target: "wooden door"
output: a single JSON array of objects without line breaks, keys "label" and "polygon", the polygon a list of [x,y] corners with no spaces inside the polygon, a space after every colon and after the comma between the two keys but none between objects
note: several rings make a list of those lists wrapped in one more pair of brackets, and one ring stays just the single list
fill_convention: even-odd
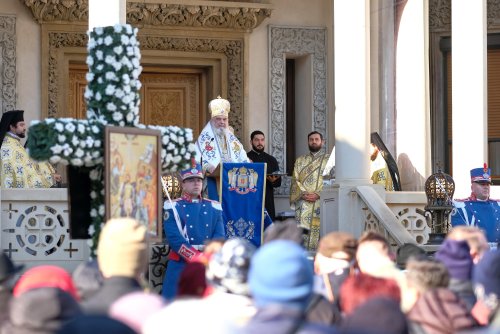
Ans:
[{"label": "wooden door", "polygon": [[[156,67],[150,66],[144,68],[140,78],[142,85],[140,92],[141,99],[140,110],[140,123],[148,125],[174,126],[187,127],[193,129],[195,139],[200,132],[207,120],[206,113],[206,98],[207,70],[200,67]],[[83,64],[70,64],[69,73],[69,84],[67,105],[69,117],[73,117],[82,119],[86,117],[86,105],[83,97],[86,85],[87,66]]]}]

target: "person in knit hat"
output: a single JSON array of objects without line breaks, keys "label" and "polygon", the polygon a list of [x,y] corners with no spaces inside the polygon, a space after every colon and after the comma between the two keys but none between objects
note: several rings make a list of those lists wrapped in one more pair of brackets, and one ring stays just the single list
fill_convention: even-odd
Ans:
[{"label": "person in knit hat", "polygon": [[13,292],[13,296],[16,297],[32,289],[48,287],[58,288],[70,294],[75,300],[79,301],[80,299],[78,293],[71,276],[66,270],[60,267],[51,265],[40,265],[32,268],[26,271],[20,278],[14,287]]},{"label": "person in knit hat", "polygon": [[147,254],[147,234],[146,227],[138,223],[135,219],[125,218],[116,218],[108,221],[104,226],[99,237],[99,241],[97,251],[97,258],[100,270],[103,274],[104,280],[103,286],[90,298],[86,301],[82,303],[85,311],[92,314],[106,314],[112,303],[125,294],[143,290],[140,283],[142,276],[146,270],[148,261]]},{"label": "person in knit hat", "polygon": [[476,298],[474,294],[471,278],[472,276],[473,260],[470,253],[470,249],[466,240],[453,240],[446,238],[439,248],[434,257],[445,265],[449,273],[450,280],[449,283],[448,288],[453,291],[466,303],[468,310],[471,310],[473,306],[476,302]]},{"label": "person in knit hat", "polygon": [[19,295],[13,298],[10,305],[9,318],[2,328],[1,334],[49,334],[56,333],[65,323],[74,319],[82,315],[82,311],[77,301],[71,294],[59,288],[53,287],[39,287],[24,291]]},{"label": "person in knit hat", "polygon": [[413,332],[418,333],[455,333],[471,329],[477,325],[477,323],[464,303],[457,294],[447,288],[449,281],[449,276],[446,267],[438,260],[431,260],[426,257],[414,258],[409,259],[407,266],[407,287],[405,291],[407,295],[413,294],[414,298],[405,298],[408,300],[413,299],[413,304],[410,309],[406,314]]},{"label": "person in knit hat", "polygon": [[304,320],[307,306],[313,292],[313,265],[307,258],[306,252],[303,247],[292,241],[286,240],[276,240],[263,245],[255,254],[251,262],[249,274],[249,286],[257,311],[255,315],[243,329],[241,333],[273,333],[277,334],[286,333],[334,333],[331,327],[313,324]]},{"label": "person in knit hat", "polygon": [[472,312],[478,321],[483,325],[489,324],[493,328],[500,331],[500,250],[494,250],[486,253],[473,270],[473,282],[477,298],[477,302]]}]

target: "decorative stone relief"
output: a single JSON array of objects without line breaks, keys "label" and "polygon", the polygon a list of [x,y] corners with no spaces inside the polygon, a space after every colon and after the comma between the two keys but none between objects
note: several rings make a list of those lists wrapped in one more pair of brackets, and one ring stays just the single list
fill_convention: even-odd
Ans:
[{"label": "decorative stone relief", "polygon": [[[313,128],[328,138],[327,91],[327,79],[326,28],[297,28],[270,26],[269,33],[269,40],[270,58],[269,62],[270,114],[271,148],[270,154],[274,156],[282,168],[286,170],[285,161],[286,131],[285,133],[286,116],[285,103],[286,99],[285,76],[286,56],[294,56],[311,55],[312,59],[313,93]],[[284,195],[289,195],[291,177],[283,177],[281,187],[275,190],[275,194]]]},{"label": "decorative stone relief", "polygon": [[[429,29],[430,33],[446,33],[451,34],[451,11],[452,9],[451,0],[430,0],[429,5]],[[496,30],[500,29],[500,0],[487,0],[487,25],[489,30]]]},{"label": "decorative stone relief", "polygon": [[[243,94],[244,70],[243,66],[244,60],[244,43],[243,39],[222,39],[200,38],[182,37],[178,38],[163,36],[139,36],[141,50],[153,50],[193,52],[207,53],[206,52],[223,54],[227,60],[228,99],[231,103],[230,123],[234,128],[237,136],[242,139],[243,133]],[[62,79],[58,77],[58,68],[63,64],[58,64],[57,59],[58,49],[70,47],[80,47],[85,48],[87,43],[87,35],[84,33],[72,32],[49,32],[48,85],[48,117],[58,117],[58,101],[59,97],[58,84]]]},{"label": "decorative stone relief", "polygon": [[[244,2],[238,7],[224,7],[223,3],[219,6],[208,6],[200,4],[177,4],[167,3],[160,0],[156,2],[127,2],[127,22],[135,26],[142,26],[146,25],[155,26],[199,27],[212,28],[220,28],[244,31],[250,31],[260,25],[264,19],[270,17],[272,10],[269,5]],[[33,15],[38,22],[81,21],[88,21],[88,0],[24,0],[24,4],[32,11]]]},{"label": "decorative stone relief", "polygon": [[16,109],[16,18],[13,16],[0,16],[0,95],[0,113],[10,110]]}]

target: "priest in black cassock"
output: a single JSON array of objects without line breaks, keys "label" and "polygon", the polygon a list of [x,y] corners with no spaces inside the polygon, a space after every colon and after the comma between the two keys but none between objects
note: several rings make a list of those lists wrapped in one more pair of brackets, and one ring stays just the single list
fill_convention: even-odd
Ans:
[{"label": "priest in black cassock", "polygon": [[281,187],[281,176],[277,175],[271,175],[274,173],[279,173],[279,166],[277,160],[272,156],[264,151],[265,147],[265,137],[263,132],[259,130],[251,132],[251,140],[252,150],[247,153],[248,158],[252,160],[252,162],[263,162],[267,163],[267,176],[265,200],[265,207],[273,222],[275,218],[275,212],[273,188]]}]

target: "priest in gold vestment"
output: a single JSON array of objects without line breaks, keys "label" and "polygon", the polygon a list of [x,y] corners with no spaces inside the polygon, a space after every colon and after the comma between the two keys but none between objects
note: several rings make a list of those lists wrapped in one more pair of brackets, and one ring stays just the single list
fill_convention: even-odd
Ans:
[{"label": "priest in gold vestment", "polygon": [[308,136],[308,144],[310,153],[301,156],[295,161],[291,184],[290,195],[290,205],[295,211],[295,217],[300,227],[307,233],[304,233],[304,244],[305,248],[314,252],[317,248],[320,236],[320,196],[323,186],[323,172],[327,163],[330,155],[321,151],[322,147],[324,143],[322,134],[316,131],[312,131]]},{"label": "priest in gold vestment", "polygon": [[26,125],[24,121],[22,110],[14,110],[3,113],[0,123],[0,175],[2,188],[48,188],[54,185],[54,177],[60,178],[49,163],[44,162],[38,163],[32,160],[19,140],[26,137]]}]

